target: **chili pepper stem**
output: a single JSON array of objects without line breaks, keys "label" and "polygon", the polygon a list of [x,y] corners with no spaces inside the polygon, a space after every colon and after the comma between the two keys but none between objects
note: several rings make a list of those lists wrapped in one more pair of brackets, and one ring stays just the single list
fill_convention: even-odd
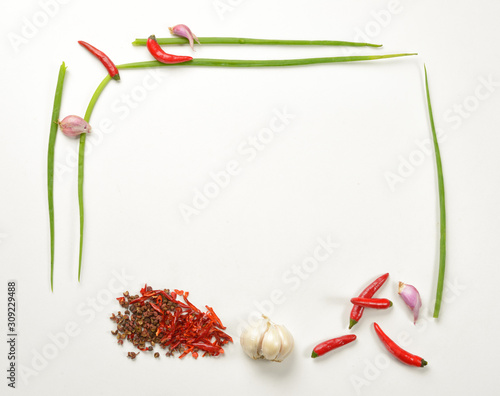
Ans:
[{"label": "chili pepper stem", "polygon": [[317,358],[319,355],[315,352],[313,351],[311,355],[312,358]]},{"label": "chili pepper stem", "polygon": [[54,208],[53,188],[54,172],[55,145],[57,134],[59,117],[62,98],[62,94],[66,69],[65,63],[62,61],[59,71],[55,94],[52,114],[48,148],[47,171],[48,202],[49,212],[50,234],[50,277],[51,291],[53,291],[54,264],[55,242]]},{"label": "chili pepper stem", "polygon": [[426,93],[429,117],[432,133],[436,162],[438,185],[440,216],[440,245],[439,268],[437,287],[436,294],[436,298],[433,316],[435,318],[439,317],[443,293],[446,261],[446,219],[445,196],[444,181],[442,165],[439,146],[436,133],[431,102],[428,83],[427,71],[424,64]]},{"label": "chili pepper stem", "polygon": [[[382,47],[382,44],[377,44],[345,41],[323,40],[288,40],[266,39],[243,38],[233,37],[198,37],[199,43],[202,44],[238,45],[294,45],[317,46],[341,46],[364,47]],[[157,40],[159,45],[178,45],[189,44],[189,40],[184,38],[158,38]],[[145,46],[147,43],[147,39],[139,38],[132,42],[132,45],[137,46]]]},{"label": "chili pepper stem", "polygon": [[349,329],[353,328],[352,327],[358,323],[358,321],[351,318],[350,320]]},{"label": "chili pepper stem", "polygon": [[[79,260],[78,273],[78,280],[80,283],[81,275],[82,258],[83,248],[84,218],[83,186],[84,174],[84,159],[86,138],[86,134],[80,135],[78,162],[78,196],[79,204],[80,226]],[[99,85],[91,98],[84,117],[85,121],[89,122],[92,112],[99,97],[111,79],[110,75],[108,74]]]}]

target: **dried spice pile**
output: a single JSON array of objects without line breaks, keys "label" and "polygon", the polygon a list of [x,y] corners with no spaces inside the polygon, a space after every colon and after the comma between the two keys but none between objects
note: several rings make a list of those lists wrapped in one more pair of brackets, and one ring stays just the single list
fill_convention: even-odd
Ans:
[{"label": "dried spice pile", "polygon": [[[142,351],[152,351],[156,345],[167,350],[166,356],[171,356],[178,351],[180,359],[190,353],[196,359],[200,354],[214,356],[224,353],[223,345],[233,341],[231,337],[222,330],[226,329],[211,307],[206,306],[207,312],[203,312],[187,300],[190,293],[179,290],[156,290],[146,285],[140,291],[141,295],[130,295],[128,291],[124,292],[122,297],[117,298],[121,306],[126,309],[122,315],[120,310],[117,314],[113,313],[110,319],[117,323],[117,329],[111,332],[118,340],[118,344],[123,345],[124,340],[128,340],[138,349]],[[129,352],[127,356],[133,359],[141,352]],[[176,296],[182,296],[184,302],[178,300]],[[157,352],[153,355],[157,358],[161,355]]]}]

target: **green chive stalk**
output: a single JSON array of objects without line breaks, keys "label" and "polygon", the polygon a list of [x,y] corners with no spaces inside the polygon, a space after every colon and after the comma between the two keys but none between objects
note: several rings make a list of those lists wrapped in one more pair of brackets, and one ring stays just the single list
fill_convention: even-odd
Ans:
[{"label": "green chive stalk", "polygon": [[[80,226],[79,260],[78,277],[78,281],[80,281],[81,273],[82,256],[83,246],[84,218],[83,188],[84,172],[84,158],[86,138],[86,132],[80,135],[78,163],[78,194],[79,204]],[[96,103],[99,97],[112,78],[108,74],[99,85],[94,93],[88,106],[84,117],[85,121],[90,122],[90,118]]]},{"label": "green chive stalk", "polygon": [[[218,45],[292,45],[315,46],[340,46],[363,47],[381,47],[381,44],[377,44],[345,41],[319,40],[289,40],[267,39],[240,38],[234,37],[199,37],[200,44]],[[182,38],[156,38],[159,45],[178,45],[189,44],[188,39]],[[132,45],[137,46],[145,46],[147,43],[147,39],[139,38],[132,42]]]},{"label": "green chive stalk", "polygon": [[54,211],[53,189],[54,173],[54,167],[55,147],[62,96],[66,67],[64,62],[62,62],[59,71],[55,94],[52,113],[48,149],[47,172],[48,196],[49,215],[50,227],[51,270],[50,275],[51,290],[53,291],[54,260],[55,240]]},{"label": "green chive stalk", "polygon": [[446,250],[446,220],[445,197],[444,181],[442,165],[440,153],[435,127],[428,84],[427,71],[424,64],[426,92],[429,116],[433,139],[437,170],[438,186],[439,199],[440,217],[440,244],[439,265],[439,269],[435,304],[433,316],[435,318],[439,317],[443,293],[445,272]]},{"label": "green chive stalk", "polygon": [[196,66],[219,67],[274,67],[293,66],[317,64],[335,63],[376,60],[416,55],[416,53],[401,53],[399,54],[356,56],[326,57],[318,58],[285,59],[281,60],[242,60],[222,59],[196,58],[190,61],[176,64],[167,64],[156,61],[147,61],[117,65],[117,69],[127,69],[170,66]]}]

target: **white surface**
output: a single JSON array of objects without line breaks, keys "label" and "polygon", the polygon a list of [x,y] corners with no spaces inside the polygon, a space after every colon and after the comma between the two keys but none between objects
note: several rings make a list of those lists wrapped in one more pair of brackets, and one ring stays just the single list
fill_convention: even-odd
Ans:
[{"label": "white surface", "polygon": [[[499,219],[499,187],[500,55],[497,49],[499,4],[495,1],[439,3],[431,1],[220,1],[233,6],[219,16],[212,1],[157,1],[131,2],[65,1],[44,21],[39,1],[3,2],[0,14],[3,61],[1,81],[2,132],[0,136],[0,227],[1,321],[5,324],[6,280],[18,280],[18,363],[35,372],[18,372],[17,395],[140,393],[144,387],[155,394],[300,394],[385,395],[398,389],[407,395],[488,393],[496,384],[499,316],[497,299]],[[383,49],[358,49],[358,54],[418,52],[418,57],[364,63],[269,69],[171,68],[154,72],[159,82],[134,109],[120,110],[122,95],[139,95],[144,82],[151,88],[147,70],[122,71],[120,84],[111,82],[98,102],[91,123],[96,131],[106,118],[114,125],[111,133],[90,136],[85,178],[86,225],[82,284],[77,284],[78,224],[75,154],[78,142],[58,135],[55,157],[60,170],[55,182],[56,250],[54,294],[49,290],[49,237],[46,190],[46,152],[52,103],[59,64],[64,60],[68,66],[61,115],[83,114],[89,99],[105,73],[101,65],[76,43],[83,39],[105,51],[118,63],[150,59],[146,49],[129,45],[135,37],[168,36],[168,25],[186,23],[200,36],[360,40],[359,31],[367,31],[370,41],[384,44]],[[119,306],[108,298],[118,282],[114,271],[128,274],[120,290],[138,291],[143,284],[189,290],[194,304],[213,306],[236,340],[220,359],[157,359],[142,354],[133,362],[124,357],[131,347],[118,347],[109,333],[113,327],[107,316]],[[281,364],[250,361],[238,346],[238,328],[276,288],[283,292],[282,302],[272,305],[271,319],[290,328],[297,344],[293,356]],[[430,135],[423,85],[423,62],[428,67],[436,124],[444,133],[441,145],[447,195],[448,231],[447,291],[439,321],[431,319],[437,274],[438,213],[434,156],[414,152]],[[394,307],[388,312],[367,312],[354,330],[358,341],[321,359],[310,359],[311,348],[321,340],[348,333],[349,299],[379,274],[390,271],[390,279],[378,295],[394,300]],[[334,48],[202,46],[193,56],[232,58],[289,58],[344,55],[348,49]],[[219,172],[235,160],[241,170],[201,213],[184,221],[178,205],[191,203],[195,192],[211,182],[210,172]],[[430,362],[424,370],[405,366],[388,356],[370,326],[375,320],[393,337]],[[271,123],[275,111],[285,109],[296,117],[254,158],[238,151],[238,147]],[[327,258],[301,280],[290,272],[312,255],[320,237],[339,244]],[[424,300],[419,327],[396,293],[399,279],[417,286]],[[422,161],[392,191],[384,176],[411,158]],[[36,17],[43,26],[15,51],[8,38]],[[77,334],[53,349],[54,335],[64,332],[68,324]],[[0,367],[7,367],[6,342],[0,343]],[[451,115],[458,105],[469,109],[461,116]],[[497,83],[488,90],[481,87],[488,78]],[[190,49],[175,47],[175,53],[190,54]],[[37,356],[54,353],[44,364]]]}]

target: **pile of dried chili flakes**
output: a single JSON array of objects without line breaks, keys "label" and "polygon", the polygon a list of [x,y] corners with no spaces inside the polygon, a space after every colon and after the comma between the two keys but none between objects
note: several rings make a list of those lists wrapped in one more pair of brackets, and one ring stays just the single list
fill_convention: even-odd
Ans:
[{"label": "pile of dried chili flakes", "polygon": [[[206,306],[207,311],[203,312],[191,303],[188,299],[189,293],[181,290],[155,290],[146,284],[140,291],[141,295],[130,295],[128,291],[124,292],[122,297],[116,298],[125,310],[123,315],[120,310],[117,314],[113,313],[110,319],[117,323],[117,330],[110,332],[118,339],[118,344],[123,345],[124,340],[128,340],[138,349],[142,351],[153,351],[156,346],[167,350],[166,356],[171,356],[178,352],[180,359],[190,353],[196,359],[200,354],[212,356],[217,356],[224,353],[223,345],[233,341],[231,337],[222,330],[226,329],[211,307]],[[133,359],[140,353],[129,352],[127,356]],[[184,302],[178,300],[177,296],[182,296]],[[155,351],[154,356],[159,357],[159,353]]]}]

